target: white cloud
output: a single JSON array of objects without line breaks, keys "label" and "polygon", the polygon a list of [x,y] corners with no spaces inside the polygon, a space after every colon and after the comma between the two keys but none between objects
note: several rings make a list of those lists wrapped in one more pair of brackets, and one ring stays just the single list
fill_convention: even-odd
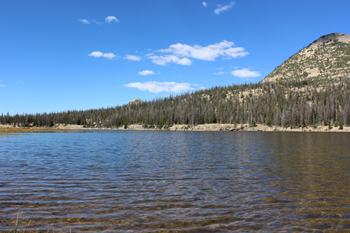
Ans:
[{"label": "white cloud", "polygon": [[212,74],[216,75],[222,75],[226,73],[227,72],[219,72],[215,73]]},{"label": "white cloud", "polygon": [[207,7],[208,4],[206,2],[202,2],[203,6],[206,7]]},{"label": "white cloud", "polygon": [[90,52],[89,56],[98,57],[104,56],[103,55],[103,53],[99,51],[95,51],[91,53]]},{"label": "white cloud", "polygon": [[115,57],[116,57],[116,55],[112,53],[104,53],[103,56],[104,57],[111,59]]},{"label": "white cloud", "polygon": [[80,19],[78,20],[84,24],[90,24],[90,21],[86,19]]},{"label": "white cloud", "polygon": [[198,88],[198,90],[205,90],[207,88],[203,87],[199,87],[201,88]]},{"label": "white cloud", "polygon": [[185,83],[167,82],[163,82],[149,81],[142,83],[138,82],[126,84],[123,86],[129,87],[136,88],[140,90],[147,91],[154,93],[166,92],[170,92],[179,93],[194,90],[189,83]]},{"label": "white cloud", "polygon": [[154,72],[149,70],[145,70],[137,73],[140,75],[145,75],[143,76],[147,75],[151,75],[155,73]]},{"label": "white cloud", "polygon": [[19,83],[24,83],[20,80],[18,80]]},{"label": "white cloud", "polygon": [[186,58],[181,58],[183,59],[178,60],[177,64],[186,65],[191,65],[192,63],[192,61]]},{"label": "white cloud", "polygon": [[132,55],[126,55],[123,59],[134,61],[140,61],[141,59],[141,57],[140,56]]},{"label": "white cloud", "polygon": [[[119,20],[114,16],[108,16],[105,18],[105,22],[101,22],[94,20],[92,20],[92,22],[99,25],[103,25],[105,23],[119,22]],[[79,19],[80,22],[84,24],[90,24],[91,22],[90,20],[86,19]]]},{"label": "white cloud", "polygon": [[91,53],[90,52],[89,56],[98,57],[105,57],[111,59],[116,57],[116,55],[112,53],[103,53],[99,51],[95,51]]},{"label": "white cloud", "polygon": [[4,85],[0,84],[0,87],[6,87]]},{"label": "white cloud", "polygon": [[250,53],[243,51],[246,50],[242,47],[236,47],[234,48],[229,48],[225,51],[225,55],[226,54],[228,58],[233,58],[242,57],[247,55]]},{"label": "white cloud", "polygon": [[191,65],[192,61],[186,58],[181,58],[181,60],[178,56],[174,55],[168,55],[160,56],[153,54],[148,54],[145,56],[152,60],[152,62],[158,65],[163,65],[163,66],[167,64],[168,63],[175,63],[183,65]]},{"label": "white cloud", "polygon": [[233,75],[240,78],[243,78],[258,77],[262,75],[258,72],[256,71],[250,71],[249,69],[245,68],[241,69],[243,70],[236,70],[231,72],[232,74]]},{"label": "white cloud", "polygon": [[114,16],[109,16],[105,18],[105,22],[108,23],[115,22],[119,22],[119,20]]},{"label": "white cloud", "polygon": [[[181,57],[186,57],[193,58],[201,60],[214,61],[217,57],[222,56],[228,59],[233,58],[242,57],[248,55],[248,54],[243,47],[233,47],[235,43],[225,40],[221,42],[209,45],[205,47],[197,45],[192,46],[184,44],[179,43],[170,45],[169,48],[165,49],[158,50],[158,52],[169,53],[173,55],[160,56],[154,55],[156,56],[149,56],[149,59],[152,59],[154,63],[158,64],[159,62],[163,65],[169,61],[165,58],[172,59],[171,61],[177,63],[174,59]],[[162,62],[158,61],[161,60]]]},{"label": "white cloud", "polygon": [[221,12],[226,11],[227,11],[232,8],[235,4],[235,2],[230,2],[232,3],[227,4],[229,5],[221,6],[219,4],[218,9],[217,7],[214,11],[215,14],[219,15]]}]

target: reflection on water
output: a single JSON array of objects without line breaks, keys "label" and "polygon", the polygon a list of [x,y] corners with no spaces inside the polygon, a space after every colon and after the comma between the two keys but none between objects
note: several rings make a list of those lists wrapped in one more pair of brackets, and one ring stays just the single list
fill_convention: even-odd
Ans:
[{"label": "reflection on water", "polygon": [[[56,232],[93,231],[147,232],[152,231],[202,232],[265,231],[344,231],[350,228],[350,152],[349,135],[345,133],[270,133],[248,132],[173,132],[151,131],[110,131],[86,133],[57,133],[31,134],[20,137],[1,138],[0,149],[0,215],[5,219],[13,219],[15,214],[21,213],[21,221],[25,225],[33,215],[36,220],[30,227],[47,230],[52,225]],[[6,226],[2,223],[0,230],[7,231]]]}]

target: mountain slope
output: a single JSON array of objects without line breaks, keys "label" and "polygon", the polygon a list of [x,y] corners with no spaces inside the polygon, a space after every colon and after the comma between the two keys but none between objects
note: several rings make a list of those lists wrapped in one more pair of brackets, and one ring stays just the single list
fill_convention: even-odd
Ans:
[{"label": "mountain slope", "polygon": [[192,126],[206,124],[231,124],[241,128],[247,125],[254,127],[259,124],[296,128],[327,126],[330,131],[333,126],[342,129],[343,125],[350,126],[350,84],[349,69],[350,51],[349,47],[350,35],[338,34],[330,34],[320,38],[294,55],[277,68],[260,83],[255,83],[212,88],[175,96],[171,95],[167,98],[160,98],[150,101],[143,101],[136,99],[125,105],[108,108],[63,112],[57,113],[2,115],[0,117],[0,124],[21,127],[45,126],[54,127],[60,124],[70,125],[71,124],[82,125],[89,128],[128,128],[131,124],[148,129],[152,128],[167,129],[175,125],[185,125]]},{"label": "mountain slope", "polygon": [[320,83],[328,83],[333,82],[338,77],[342,77],[350,74],[350,34],[333,33],[321,37],[288,59],[265,78],[262,82],[273,82],[277,80],[284,81],[282,80],[298,79],[302,80],[307,79],[311,79]]}]

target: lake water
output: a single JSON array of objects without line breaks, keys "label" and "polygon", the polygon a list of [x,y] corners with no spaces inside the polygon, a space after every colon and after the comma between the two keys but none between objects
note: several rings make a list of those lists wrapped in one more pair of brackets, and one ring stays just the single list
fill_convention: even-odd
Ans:
[{"label": "lake water", "polygon": [[[41,133],[10,135],[0,135],[0,231],[7,231],[6,222],[13,228],[16,215],[20,212],[19,223],[20,228],[44,230],[52,229],[56,232],[77,232],[82,231],[103,232],[203,232],[298,231],[302,232],[327,231],[345,231],[350,229],[350,133],[303,133],[223,132],[179,132],[157,131],[95,131],[76,133]],[[35,221],[27,226],[32,216]]]}]

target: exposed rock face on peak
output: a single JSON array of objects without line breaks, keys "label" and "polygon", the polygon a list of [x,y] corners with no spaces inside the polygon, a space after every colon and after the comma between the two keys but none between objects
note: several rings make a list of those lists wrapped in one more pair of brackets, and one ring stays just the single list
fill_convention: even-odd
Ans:
[{"label": "exposed rock face on peak", "polygon": [[137,98],[129,102],[129,104],[136,104],[143,103],[143,101],[141,99]]},{"label": "exposed rock face on peak", "polygon": [[337,42],[338,41],[346,43],[350,43],[350,35],[348,34],[334,33],[330,33],[332,34],[329,34],[322,36],[311,44],[318,44],[316,45],[327,43]]},{"label": "exposed rock face on peak", "polygon": [[265,78],[262,82],[273,82],[277,80],[296,79],[302,80],[307,79],[317,80],[320,83],[327,83],[339,77],[348,76],[350,73],[350,34],[332,33],[323,36],[311,43],[311,44],[292,56],[267,76]]}]

